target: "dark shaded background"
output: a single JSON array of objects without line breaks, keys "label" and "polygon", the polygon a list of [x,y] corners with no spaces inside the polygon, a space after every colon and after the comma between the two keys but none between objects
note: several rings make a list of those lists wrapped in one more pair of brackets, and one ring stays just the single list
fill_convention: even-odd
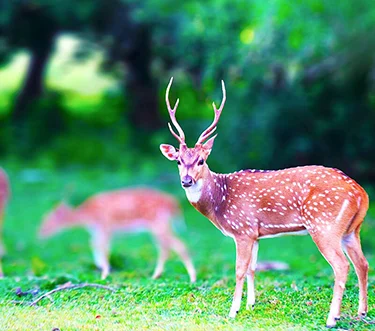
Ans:
[{"label": "dark shaded background", "polygon": [[[0,0],[0,158],[6,163],[43,167],[89,166],[115,170],[123,167],[131,173],[139,170],[141,164],[147,164],[142,171],[149,171],[156,177],[169,168],[158,149],[160,143],[175,143],[167,128],[168,117],[164,101],[165,89],[170,76],[176,77],[171,92],[172,103],[178,96],[181,100],[177,116],[191,146],[213,117],[211,102],[221,102],[220,80],[225,79],[228,98],[218,129],[219,135],[209,162],[213,171],[228,172],[243,168],[263,168],[274,169],[298,165],[315,164],[337,167],[364,184],[375,184],[375,61],[375,7],[372,0],[330,2],[321,0],[295,1],[228,0],[188,1],[165,0],[135,1],[108,0],[58,1]],[[77,88],[81,75],[79,70],[93,75]],[[27,58],[26,65],[14,66],[15,59],[21,55]],[[59,46],[62,40],[70,40],[69,57],[66,50]],[[109,81],[101,85],[103,77]]]}]

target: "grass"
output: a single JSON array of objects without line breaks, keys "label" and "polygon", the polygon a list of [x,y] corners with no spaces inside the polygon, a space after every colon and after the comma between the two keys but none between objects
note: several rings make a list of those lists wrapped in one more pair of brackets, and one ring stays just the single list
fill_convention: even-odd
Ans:
[{"label": "grass", "polygon": [[[260,243],[259,260],[281,260],[290,264],[290,270],[280,272],[272,271],[256,273],[256,288],[257,302],[253,310],[245,310],[246,297],[236,319],[227,319],[235,284],[234,272],[235,252],[232,239],[225,237],[207,220],[199,214],[187,203],[177,183],[177,171],[174,182],[164,181],[165,177],[144,173],[131,173],[123,171],[68,169],[57,171],[28,169],[24,170],[9,167],[13,195],[7,211],[5,226],[5,240],[8,252],[4,260],[5,279],[0,280],[0,330],[80,330],[324,330],[332,293],[333,275],[330,267],[321,256],[309,237],[290,237],[266,239]],[[189,283],[187,273],[178,259],[173,256],[167,264],[165,274],[158,280],[150,280],[156,259],[156,250],[148,234],[119,234],[114,238],[112,248],[112,274],[104,281],[100,281],[100,274],[93,265],[88,242],[88,235],[83,229],[76,229],[62,233],[44,242],[38,240],[36,234],[42,215],[61,198],[69,193],[71,201],[78,203],[92,193],[102,190],[134,185],[138,182],[159,187],[175,194],[182,200],[187,229],[178,233],[188,245],[198,272],[198,281],[194,284]],[[369,330],[375,326],[356,320],[358,288],[355,273],[351,270],[343,302],[342,319],[338,324],[339,328],[347,330]],[[39,295],[69,281],[75,283],[90,282],[108,285],[117,288],[114,293],[101,289],[86,288],[55,293],[50,300],[44,299],[35,307],[13,304],[14,300],[31,301],[34,297],[30,294],[20,298],[16,294],[16,289],[37,290]],[[371,265],[369,287],[369,320],[375,319],[375,276],[374,269],[375,261],[372,239],[375,234],[374,226],[368,217],[362,234],[365,253]],[[374,219],[375,213],[374,208],[370,213]]]}]

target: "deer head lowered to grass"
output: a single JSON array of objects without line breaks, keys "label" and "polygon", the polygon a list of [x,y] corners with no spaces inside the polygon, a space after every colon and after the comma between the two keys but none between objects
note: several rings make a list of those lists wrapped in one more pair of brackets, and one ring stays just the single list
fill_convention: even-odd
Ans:
[{"label": "deer head lowered to grass", "polygon": [[339,170],[320,166],[306,166],[274,171],[246,170],[228,174],[218,174],[211,171],[206,162],[213,146],[216,135],[208,139],[215,130],[225,103],[226,97],[224,82],[222,82],[223,99],[218,110],[213,102],[215,116],[213,122],[200,136],[194,148],[188,148],[185,142],[185,134],[177,122],[175,115],[179,99],[172,110],[169,101],[169,92],[172,82],[171,78],[166,91],[166,102],[171,120],[178,133],[177,135],[168,122],[169,129],[179,143],[179,148],[164,144],[160,145],[161,152],[170,160],[177,161],[182,186],[185,190],[188,199],[193,206],[204,215],[225,235],[233,238],[236,245],[236,285],[229,317],[235,317],[240,307],[245,275],[247,279],[247,308],[255,304],[254,279],[258,248],[258,240],[287,234],[309,234],[324,257],[332,267],[335,275],[333,297],[326,325],[332,328],[340,316],[340,307],[350,265],[343,252],[343,248],[354,266],[359,282],[359,316],[365,316],[368,310],[367,301],[368,263],[362,252],[359,234],[361,225],[367,212],[369,202],[367,194],[360,185]]},{"label": "deer head lowered to grass", "polygon": [[40,232],[41,237],[48,237],[63,229],[75,226],[85,227],[90,231],[92,248],[96,266],[102,270],[102,279],[106,278],[110,271],[109,258],[109,249],[111,237],[115,233],[145,230],[151,233],[159,247],[159,255],[155,270],[152,278],[158,278],[163,272],[165,263],[171,250],[175,251],[181,258],[188,272],[191,282],[196,282],[196,272],[185,245],[174,234],[171,227],[171,221],[182,216],[178,203],[171,195],[155,190],[143,188],[102,192],[89,198],[79,206],[74,209],[63,202],[46,215],[41,225]]}]

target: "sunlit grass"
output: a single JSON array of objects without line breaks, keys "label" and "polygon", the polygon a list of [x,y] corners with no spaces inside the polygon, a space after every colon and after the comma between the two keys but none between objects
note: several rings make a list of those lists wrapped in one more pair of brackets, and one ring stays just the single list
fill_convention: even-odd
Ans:
[{"label": "sunlit grass", "polygon": [[[257,302],[254,309],[246,311],[244,297],[241,311],[235,320],[227,318],[235,283],[234,271],[235,257],[234,245],[231,239],[223,236],[210,222],[200,215],[188,204],[176,182],[170,183],[155,180],[154,174],[137,174],[137,178],[126,170],[112,173],[105,169],[45,171],[27,169],[10,171],[13,195],[8,211],[5,226],[5,236],[8,253],[4,261],[4,267],[7,277],[0,281],[0,300],[0,330],[51,330],[55,327],[65,330],[277,330],[323,330],[332,293],[333,274],[330,267],[321,256],[309,237],[289,237],[264,240],[260,244],[259,260],[283,260],[292,267],[289,271],[258,272],[256,276],[256,288]],[[41,216],[68,192],[69,200],[76,204],[92,193],[102,190],[135,185],[136,183],[153,184],[178,196],[183,203],[187,229],[179,233],[190,249],[198,272],[198,282],[190,285],[187,273],[178,258],[174,257],[168,261],[165,273],[160,280],[150,280],[156,259],[156,251],[149,234],[119,234],[114,237],[112,248],[112,274],[104,281],[100,281],[100,274],[93,265],[88,234],[82,229],[66,231],[44,242],[39,242],[36,235]],[[22,290],[39,289],[39,295],[69,281],[73,283],[92,282],[105,284],[117,289],[114,293],[104,290],[91,288],[59,292],[40,302],[37,307],[15,305],[12,301],[32,301],[33,295],[18,297],[15,290],[19,286]],[[355,320],[358,292],[356,276],[351,270],[343,302],[342,319],[338,324],[343,329],[369,330],[371,325]],[[374,303],[375,276],[373,267],[370,271],[369,298],[369,318],[375,318]],[[375,260],[371,247],[365,246],[365,252],[372,267]],[[366,238],[374,235],[374,228],[372,224],[366,231]]]}]

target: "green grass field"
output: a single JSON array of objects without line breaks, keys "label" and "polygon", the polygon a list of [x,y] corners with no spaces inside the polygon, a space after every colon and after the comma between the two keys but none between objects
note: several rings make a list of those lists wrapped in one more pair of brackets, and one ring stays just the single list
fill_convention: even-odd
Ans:
[{"label": "green grass field", "polygon": [[[224,237],[210,222],[195,211],[186,201],[177,181],[177,172],[165,183],[161,175],[156,182],[153,175],[131,175],[123,171],[85,170],[73,168],[65,171],[35,170],[9,170],[12,187],[12,198],[7,211],[5,226],[5,240],[8,252],[4,260],[5,279],[0,280],[0,330],[83,330],[324,330],[332,293],[333,275],[330,267],[321,256],[309,237],[290,237],[266,239],[260,243],[259,260],[278,260],[288,262],[291,270],[260,272],[256,273],[256,288],[257,302],[253,310],[245,310],[246,297],[236,319],[228,319],[228,315],[235,283],[234,271],[235,251],[232,239]],[[155,184],[162,189],[175,193],[182,202],[186,221],[186,228],[178,231],[189,247],[198,273],[198,282],[190,284],[185,270],[178,258],[174,255],[167,264],[165,274],[158,280],[150,280],[156,259],[156,250],[148,234],[125,234],[115,237],[112,247],[112,274],[104,281],[100,281],[100,274],[94,267],[88,243],[88,234],[81,228],[62,233],[44,242],[37,240],[36,233],[42,215],[62,197],[68,195],[73,203],[78,203],[94,192],[136,184],[136,180],[145,184]],[[342,318],[337,327],[346,330],[371,330],[375,326],[356,319],[358,289],[356,276],[351,269],[343,302]],[[370,263],[369,300],[369,313],[367,321],[375,320],[375,263],[373,238],[375,234],[374,222],[375,212],[373,207],[364,227],[362,235],[365,253]],[[31,301],[41,294],[69,281],[73,283],[91,282],[115,287],[115,292],[97,288],[89,288],[61,291],[43,300],[35,307],[17,305],[13,301]],[[16,296],[17,287],[23,290],[39,290],[35,297],[31,294],[21,297]]]}]

